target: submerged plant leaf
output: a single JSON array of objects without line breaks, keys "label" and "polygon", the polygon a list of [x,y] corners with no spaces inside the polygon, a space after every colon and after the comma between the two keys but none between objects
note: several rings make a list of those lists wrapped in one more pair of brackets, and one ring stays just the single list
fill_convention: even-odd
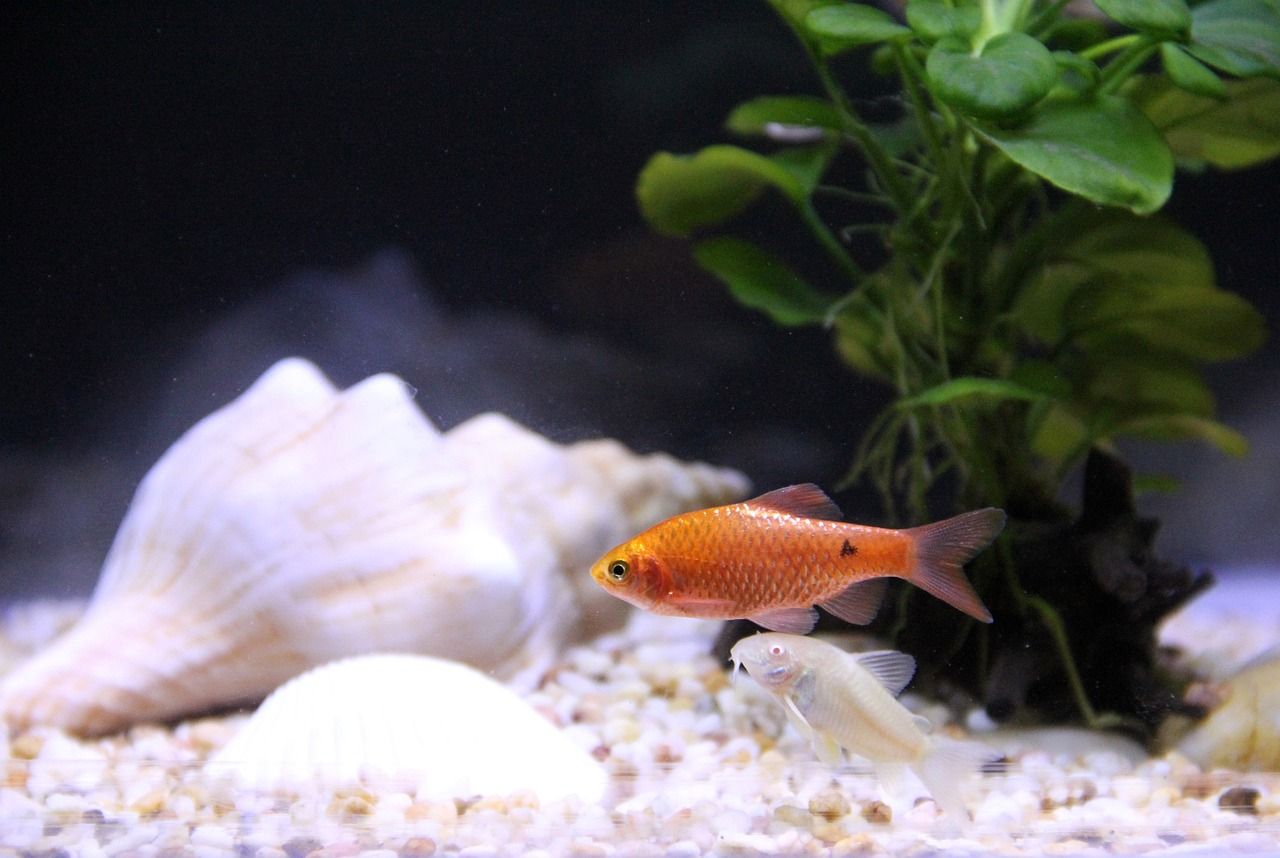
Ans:
[{"label": "submerged plant leaf", "polygon": [[1193,8],[1191,38],[1188,50],[1202,61],[1227,73],[1241,77],[1280,76],[1280,13],[1274,4],[1265,0],[1211,0]]},{"label": "submerged plant leaf", "polygon": [[911,30],[895,21],[888,13],[870,6],[850,3],[843,3],[839,5],[825,6],[809,13],[805,18],[804,24],[810,35],[816,38],[826,54],[834,54],[854,47],[886,41],[911,35]]},{"label": "submerged plant leaf", "polygon": [[1073,99],[1050,100],[1039,106],[1028,122],[1012,129],[989,125],[980,128],[982,135],[1017,163],[1062,189],[1104,205],[1123,206],[1143,215],[1161,208],[1172,190],[1173,160],[1168,147],[1150,120],[1121,97],[1102,95],[1087,100]]},{"label": "submerged plant leaf", "polygon": [[1184,38],[1189,31],[1192,21],[1191,12],[1184,0],[1094,0],[1099,9],[1115,21],[1133,29],[1158,35]]},{"label": "submerged plant leaf", "polygon": [[1222,80],[1207,67],[1201,63],[1176,44],[1165,43],[1161,45],[1161,56],[1164,69],[1170,80],[1180,88],[1189,92],[1206,97],[1220,100],[1226,98],[1227,90]]},{"label": "submerged plant leaf", "polygon": [[912,0],[906,4],[906,20],[913,31],[926,43],[931,43],[950,36],[966,39],[976,33],[981,24],[981,10],[974,4],[959,3],[955,6],[951,6],[939,0]]},{"label": "submerged plant leaf", "polygon": [[1260,313],[1245,300],[1234,293],[1179,283],[1170,284],[1131,280],[1119,284],[1092,281],[1076,290],[1064,310],[1064,321],[1071,338],[1086,348],[1104,346],[1125,337],[1132,337],[1146,348],[1160,354],[1181,356],[1198,361],[1219,361],[1243,356],[1257,349],[1265,338],[1265,325]]},{"label": "submerged plant leaf", "polygon": [[1280,155],[1280,80],[1265,78],[1226,82],[1227,99],[1223,101],[1197,96],[1176,87],[1160,77],[1147,77],[1135,84],[1130,96],[1163,133],[1171,149],[1178,157],[1206,162],[1221,169],[1237,169],[1255,165]]},{"label": "submerged plant leaf", "polygon": [[803,128],[815,128],[837,131],[841,128],[839,115],[835,107],[827,100],[808,96],[762,96],[741,104],[732,111],[726,121],[727,128],[736,133],[746,135],[759,135],[768,133],[769,127],[775,125]]},{"label": "submerged plant leaf", "polygon": [[694,246],[693,254],[698,264],[724,282],[738,301],[747,306],[764,312],[780,325],[793,326],[819,322],[824,319],[831,302],[774,256],[756,245],[740,239],[724,236],[703,241]]},{"label": "submerged plant leaf", "polygon": [[826,148],[791,149],[770,158],[736,146],[718,145],[706,148],[689,157],[660,151],[650,159],[638,177],[636,193],[643,215],[657,231],[670,235],[685,236],[697,229],[717,224],[740,213],[764,188],[772,186],[794,203],[801,203],[809,194],[829,155]]},{"label": "submerged plant leaf", "polygon": [[935,91],[942,100],[967,113],[984,118],[1002,118],[1016,115],[1042,99],[1052,87],[1057,76],[1055,60],[1049,50],[1037,40],[1023,33],[1011,32],[997,36],[986,43],[979,54],[975,55],[968,41],[957,37],[946,37],[937,42],[929,52],[926,65],[927,74]]},{"label": "submerged plant leaf", "polygon": [[1044,393],[1006,379],[967,376],[951,379],[912,396],[900,399],[894,404],[897,409],[907,410],[930,406],[953,404],[958,401],[978,397],[1006,400],[1036,401],[1044,398]]},{"label": "submerged plant leaf", "polygon": [[1051,260],[1071,260],[1101,274],[1144,280],[1155,283],[1209,289],[1215,286],[1214,272],[1208,250],[1199,239],[1170,219],[1160,216],[1138,217],[1124,210],[1104,209],[1085,212],[1083,217],[1067,218],[1060,221],[1064,240],[1051,251]]},{"label": "submerged plant leaf", "polygon": [[1119,432],[1145,438],[1164,441],[1197,440],[1207,442],[1222,452],[1235,457],[1242,457],[1248,453],[1248,440],[1237,431],[1215,420],[1205,417],[1183,414],[1168,415],[1157,415],[1127,421],[1118,428]]}]

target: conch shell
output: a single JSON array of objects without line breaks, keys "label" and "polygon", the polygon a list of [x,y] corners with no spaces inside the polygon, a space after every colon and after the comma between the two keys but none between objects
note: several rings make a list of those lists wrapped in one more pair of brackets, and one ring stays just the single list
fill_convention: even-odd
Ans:
[{"label": "conch shell", "polygon": [[573,797],[592,804],[602,797],[608,780],[604,767],[511,690],[465,665],[425,656],[378,654],[349,658],[310,670],[275,690],[234,737],[206,764],[205,773],[215,781],[229,779],[237,787],[259,790],[296,790],[394,784],[422,799],[448,800],[480,794],[494,796],[529,792],[545,803]]},{"label": "conch shell", "polygon": [[336,658],[381,651],[422,653],[462,661],[503,678],[530,677],[569,641],[620,622],[623,616],[586,579],[590,558],[628,534],[685,509],[738,499],[747,492],[746,479],[734,471],[678,462],[664,455],[638,456],[610,441],[560,446],[496,414],[478,416],[442,435],[415,406],[405,382],[383,373],[340,392],[310,363],[297,358],[279,361],[239,398],[196,424],[163,455],[140,484],[110,551],[86,613],[72,629],[15,671],[0,688],[0,713],[15,730],[42,723],[85,735],[111,732],[129,725],[258,700],[292,676]]}]

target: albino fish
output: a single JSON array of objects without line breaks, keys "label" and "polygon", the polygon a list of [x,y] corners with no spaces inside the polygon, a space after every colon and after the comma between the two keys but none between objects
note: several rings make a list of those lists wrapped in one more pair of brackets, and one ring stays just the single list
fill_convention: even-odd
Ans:
[{"label": "albino fish", "polygon": [[694,511],[670,518],[608,551],[590,570],[597,583],[614,596],[655,613],[711,619],[747,618],[769,629],[803,634],[813,628],[817,618],[814,604],[849,622],[863,625],[875,618],[888,577],[902,578],[982,622],[993,619],[967,580],[961,567],[999,535],[1006,521],[1003,510],[987,508],[911,529],[885,529],[840,521],[841,511],[816,485],[802,484],[778,489],[742,503]]},{"label": "albino fish", "polygon": [[888,650],[850,654],[822,640],[778,633],[764,633],[740,639],[730,651],[736,669],[743,666],[756,682],[780,700],[792,725],[809,740],[818,758],[829,765],[840,765],[842,748],[873,763],[881,787],[890,797],[899,794],[905,768],[912,769],[944,812],[962,819],[969,817],[958,788],[962,779],[995,755],[982,745],[930,734],[927,720],[912,713],[895,698],[915,674],[915,661],[909,654]]}]

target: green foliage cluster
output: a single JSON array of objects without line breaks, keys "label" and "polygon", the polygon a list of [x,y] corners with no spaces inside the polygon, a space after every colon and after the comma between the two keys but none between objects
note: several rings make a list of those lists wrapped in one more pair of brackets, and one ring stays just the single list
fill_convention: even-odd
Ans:
[{"label": "green foliage cluster", "polygon": [[[875,7],[828,0],[769,0],[810,57],[826,97],[766,96],[742,104],[727,116],[728,131],[757,141],[753,148],[715,144],[691,155],[655,154],[638,177],[637,196],[646,219],[661,233],[692,238],[695,260],[727,285],[738,300],[786,326],[823,325],[832,331],[838,353],[853,369],[892,385],[897,397],[866,434],[850,477],[868,476],[880,490],[890,517],[925,519],[928,491],[942,473],[954,474],[961,504],[1030,510],[1051,502],[1063,477],[1089,449],[1123,435],[1157,439],[1202,439],[1233,455],[1245,451],[1245,439],[1214,419],[1214,401],[1202,377],[1203,364],[1247,355],[1265,338],[1262,318],[1245,300],[1216,286],[1209,256],[1197,238],[1156,213],[1170,196],[1175,167],[1237,169],[1280,155],[1280,0],[1095,0],[1108,22],[1066,17],[1064,0],[908,0],[903,23]],[[807,278],[772,250],[733,234],[742,214],[767,195],[785,201],[811,235],[824,265]],[[861,49],[876,70],[900,83],[901,119],[882,123],[866,121],[839,79],[837,57]],[[881,241],[873,269],[850,253],[849,236],[869,232]],[[840,211],[874,212],[864,223],[839,223]],[[853,188],[824,181],[833,173],[857,175]],[[832,170],[837,160],[859,158],[860,170]]]}]

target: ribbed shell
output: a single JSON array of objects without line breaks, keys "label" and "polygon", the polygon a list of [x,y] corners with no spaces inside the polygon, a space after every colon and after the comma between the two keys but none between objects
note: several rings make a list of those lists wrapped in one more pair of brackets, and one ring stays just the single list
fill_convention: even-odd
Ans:
[{"label": "ribbed shell", "polygon": [[414,405],[406,384],[392,375],[376,375],[340,393],[307,361],[290,358],[271,367],[243,396],[196,424],[165,453],[142,481],[113,543],[88,610],[76,627],[14,672],[0,688],[0,712],[14,729],[45,723],[86,735],[261,698],[293,675],[336,658],[381,650],[426,653],[466,662],[504,677],[533,677],[564,642],[622,621],[620,607],[590,583],[586,565],[606,546],[666,515],[743,496],[747,481],[734,472],[652,456],[639,457],[612,441],[559,446],[499,415],[481,415],[442,435]]},{"label": "ribbed shell", "polygon": [[463,664],[422,656],[383,654],[347,659],[316,668],[288,682],[267,698],[238,734],[207,763],[206,772],[212,779],[231,778],[240,787],[264,790],[391,784],[415,792],[419,798],[440,799],[532,793],[544,803],[575,796],[589,803],[601,799],[607,777],[600,764],[507,688]]}]

